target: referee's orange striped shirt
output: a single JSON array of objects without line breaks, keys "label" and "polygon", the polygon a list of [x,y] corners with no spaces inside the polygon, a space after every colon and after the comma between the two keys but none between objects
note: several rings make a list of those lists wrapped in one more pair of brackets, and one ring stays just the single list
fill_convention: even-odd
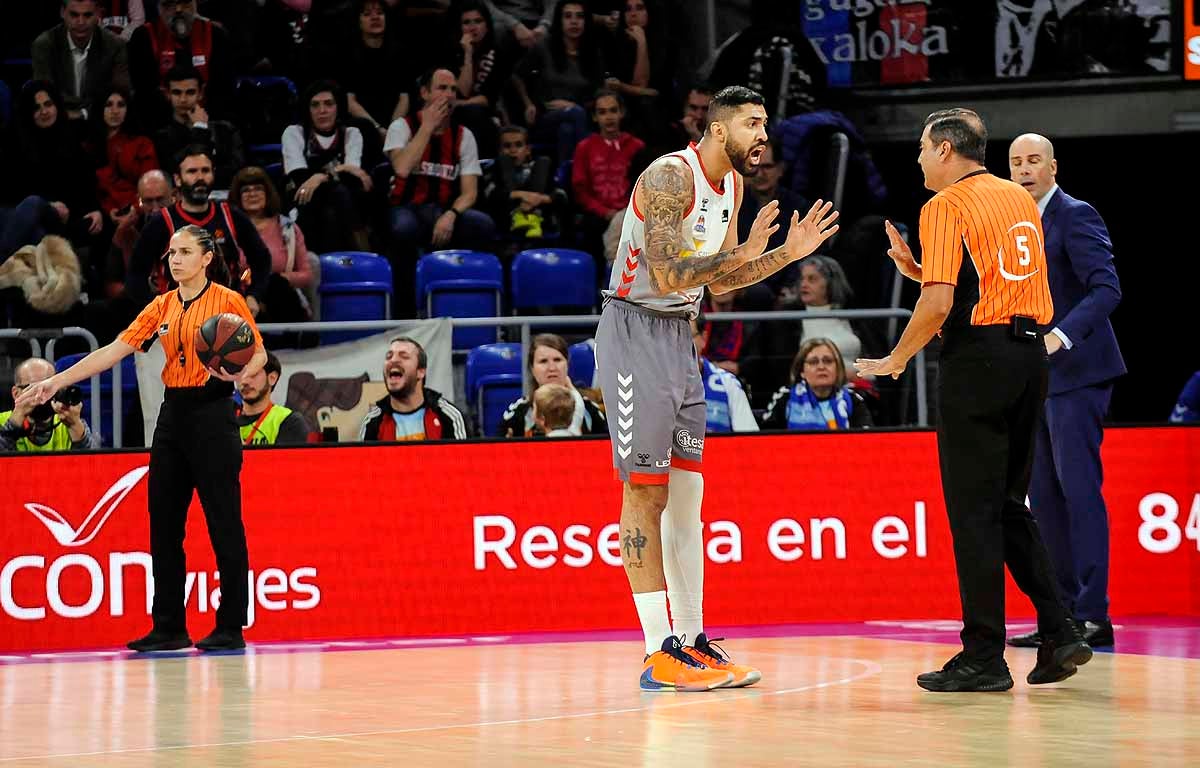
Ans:
[{"label": "referee's orange striped shirt", "polygon": [[924,283],[947,283],[955,286],[954,308],[946,324],[960,324],[968,307],[970,325],[1007,324],[1014,315],[1031,317],[1044,326],[1052,320],[1053,307],[1047,276],[1047,265],[1040,212],[1031,195],[1019,185],[978,170],[940,191],[922,207],[919,229]]},{"label": "referee's orange striped shirt", "polygon": [[239,315],[245,319],[253,330],[257,346],[262,347],[263,341],[246,303],[239,293],[210,281],[198,296],[187,302],[180,300],[178,288],[157,296],[142,311],[130,326],[119,335],[119,340],[143,351],[148,351],[156,337],[162,345],[167,358],[162,373],[163,383],[169,388],[205,386],[210,376],[195,354],[195,333],[205,321],[214,315],[229,312]]}]

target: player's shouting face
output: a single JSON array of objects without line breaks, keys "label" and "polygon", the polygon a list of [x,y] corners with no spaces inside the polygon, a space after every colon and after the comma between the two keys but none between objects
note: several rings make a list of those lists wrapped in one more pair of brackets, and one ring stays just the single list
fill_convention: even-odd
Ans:
[{"label": "player's shouting face", "polygon": [[767,117],[763,106],[754,104],[745,104],[730,111],[726,120],[722,120],[721,124],[724,128],[724,146],[732,167],[744,176],[752,176],[758,173],[760,163],[768,145],[766,126]]}]

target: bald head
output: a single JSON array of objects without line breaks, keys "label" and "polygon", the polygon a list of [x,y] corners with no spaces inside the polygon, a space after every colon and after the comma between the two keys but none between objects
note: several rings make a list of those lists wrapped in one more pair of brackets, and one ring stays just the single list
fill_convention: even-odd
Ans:
[{"label": "bald head", "polygon": [[155,169],[144,173],[138,181],[137,192],[142,209],[147,214],[151,214],[170,204],[172,200],[172,186],[170,178],[160,170]]},{"label": "bald head", "polygon": [[55,374],[55,369],[52,363],[42,358],[29,358],[18,365],[14,373],[14,384],[18,387],[22,387],[48,379]]},{"label": "bald head", "polygon": [[1010,178],[1030,192],[1035,201],[1039,201],[1054,187],[1057,168],[1053,146],[1049,139],[1041,135],[1033,133],[1019,135],[1010,145],[1009,154]]}]

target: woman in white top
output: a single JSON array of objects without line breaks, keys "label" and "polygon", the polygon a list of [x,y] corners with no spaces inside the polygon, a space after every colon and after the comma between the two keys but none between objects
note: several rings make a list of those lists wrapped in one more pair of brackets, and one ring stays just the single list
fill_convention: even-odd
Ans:
[{"label": "woman in white top", "polygon": [[[817,311],[841,309],[853,298],[853,292],[839,263],[827,256],[813,255],[801,262],[801,277],[798,284],[798,297],[806,310]],[[803,322],[803,332],[801,344],[811,339],[821,338],[833,341],[841,353],[846,370],[853,371],[853,361],[861,356],[862,341],[847,319],[833,319],[805,318]]]},{"label": "woman in white top", "polygon": [[358,212],[366,209],[366,194],[372,187],[370,175],[361,167],[363,140],[358,128],[346,125],[341,116],[346,113],[344,95],[336,84],[330,81],[317,81],[307,88],[301,100],[302,123],[285,128],[282,138],[283,169],[287,179],[287,191],[298,212],[296,219],[306,234],[309,247],[317,253],[352,249],[367,250],[364,222]]}]

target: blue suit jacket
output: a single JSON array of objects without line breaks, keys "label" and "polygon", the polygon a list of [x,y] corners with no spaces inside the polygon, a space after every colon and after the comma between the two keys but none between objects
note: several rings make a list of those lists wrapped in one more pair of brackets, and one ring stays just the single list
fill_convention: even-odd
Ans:
[{"label": "blue suit jacket", "polygon": [[1049,395],[1054,395],[1107,381],[1127,372],[1109,318],[1122,296],[1107,228],[1097,211],[1089,203],[1071,197],[1059,187],[1042,214],[1049,282],[1054,306],[1054,315],[1050,328],[1057,327],[1072,341],[1072,350],[1062,349],[1050,357]]}]

